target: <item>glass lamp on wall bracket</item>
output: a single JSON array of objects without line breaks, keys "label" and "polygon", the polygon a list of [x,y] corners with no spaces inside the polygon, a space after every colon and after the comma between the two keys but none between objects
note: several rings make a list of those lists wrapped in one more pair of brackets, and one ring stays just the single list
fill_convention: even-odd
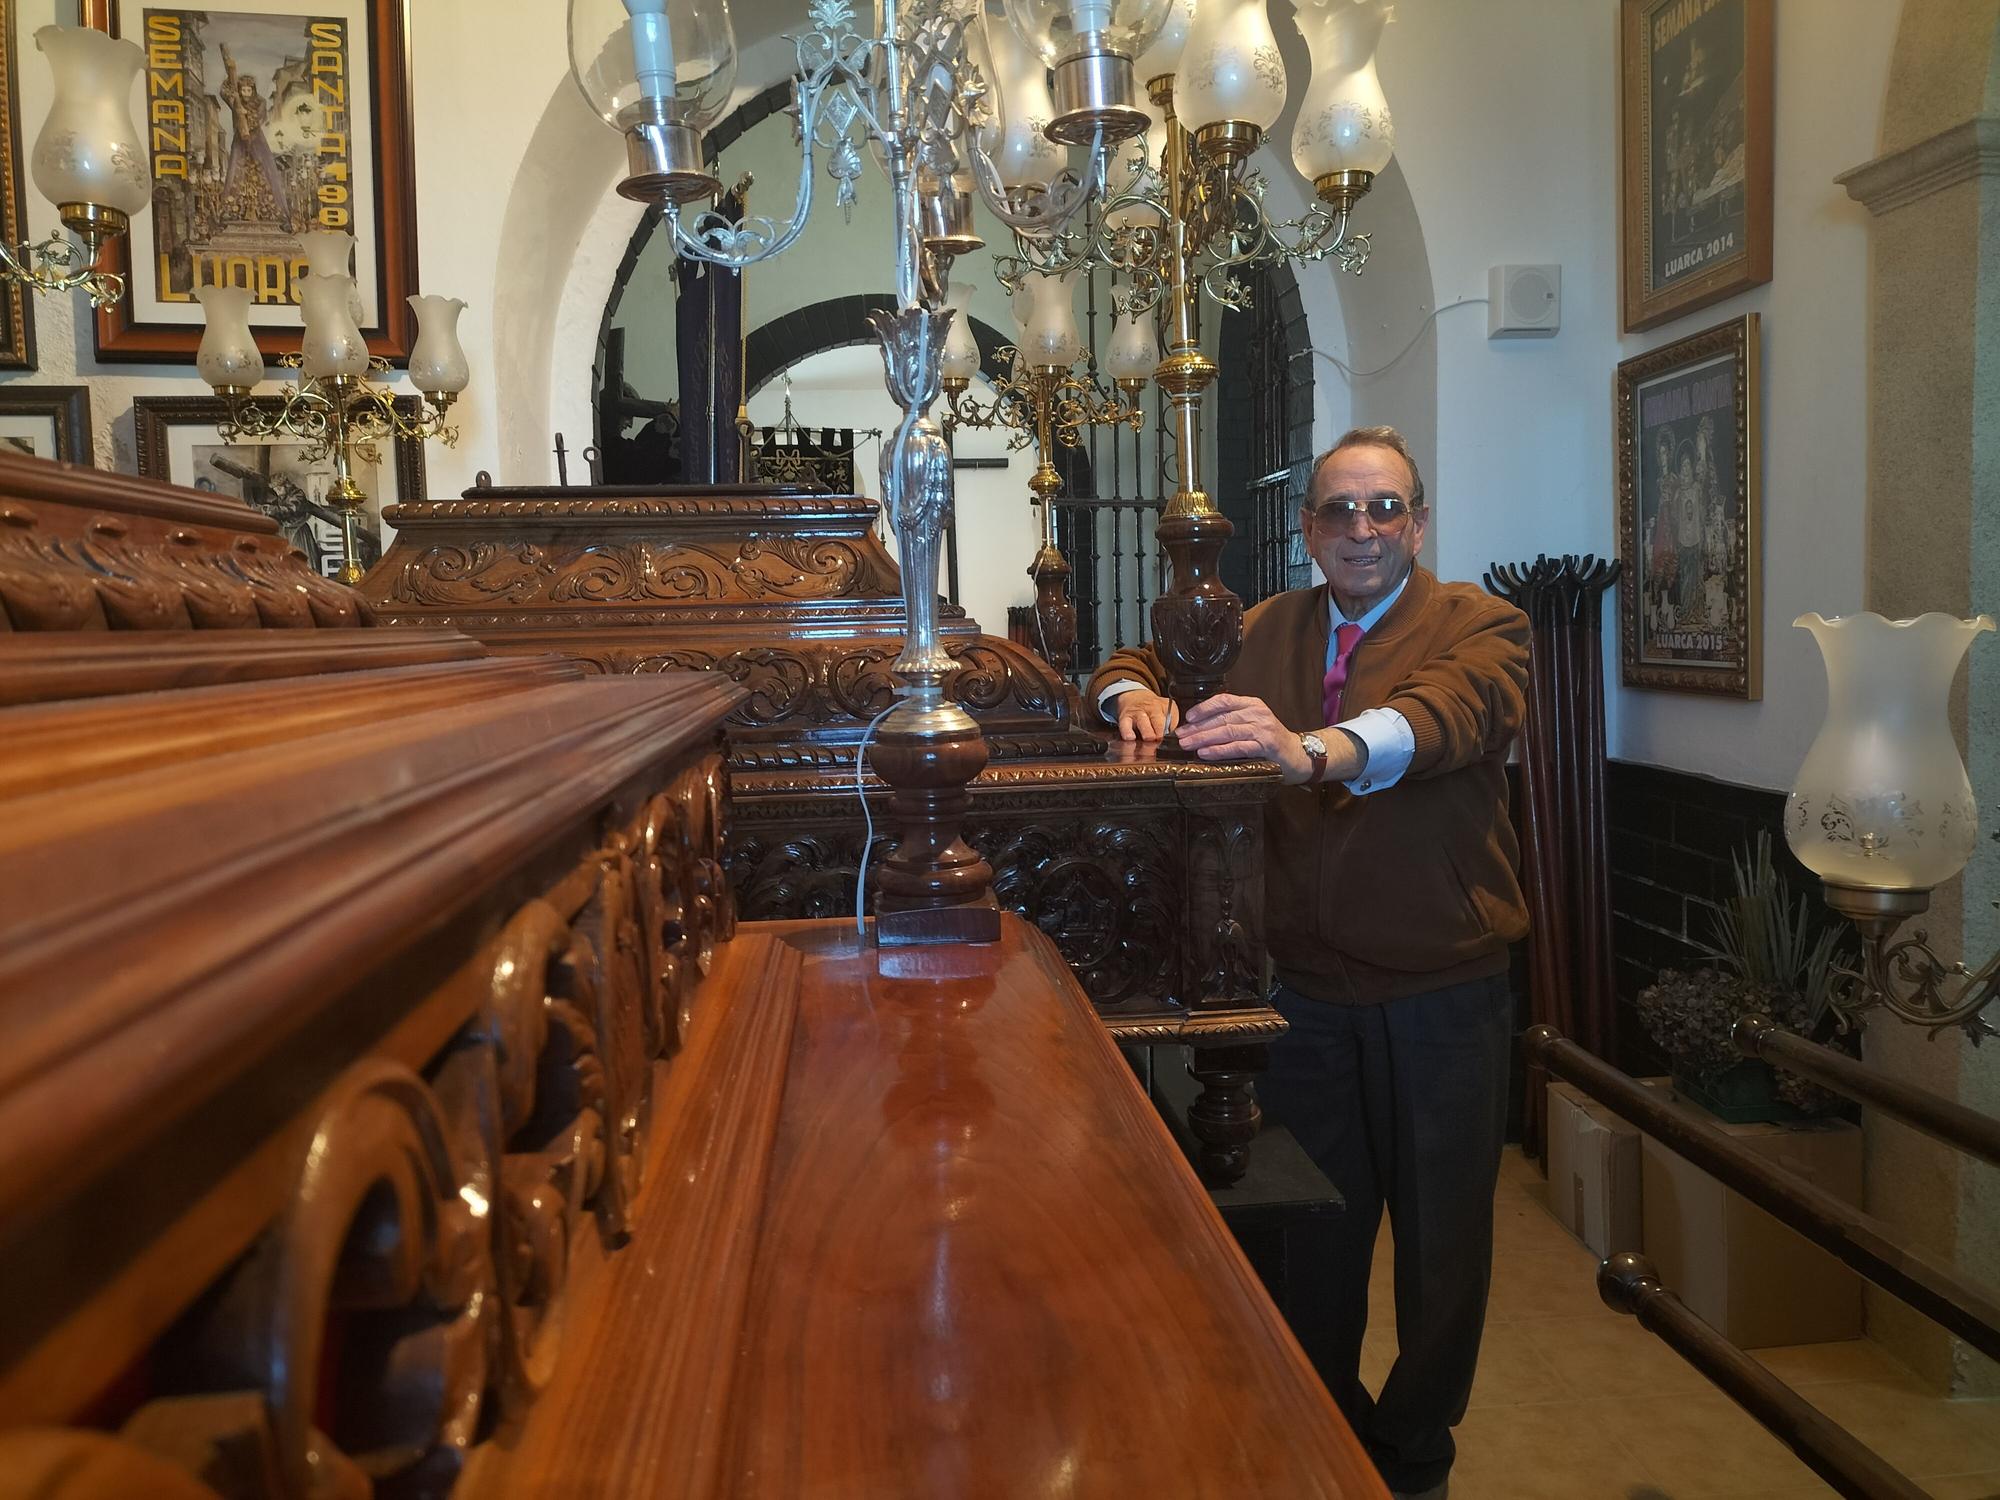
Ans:
[{"label": "glass lamp on wall bracket", "polygon": [[54,81],[55,99],[30,155],[30,173],[37,190],[54,206],[65,231],[40,242],[0,247],[0,275],[44,293],[84,289],[95,309],[110,305],[124,296],[124,278],[95,268],[104,243],[128,231],[131,216],[147,206],[152,198],[146,148],[131,114],[134,85],[144,64],[144,55],[134,41],[115,39],[93,28],[49,25],[35,31],[36,47],[48,58]]},{"label": "glass lamp on wall bracket", "polygon": [[1975,972],[1937,957],[1922,935],[1897,939],[1901,924],[1928,909],[1932,890],[1959,875],[1978,844],[1978,806],[1951,725],[1947,701],[1961,662],[1979,636],[1995,629],[1989,616],[1961,620],[1937,612],[1901,622],[1865,613],[1828,619],[1809,613],[1794,623],[1811,632],[1822,650],[1828,677],[1828,709],[1786,801],[1785,830],[1793,854],[1822,880],[1826,903],[1854,925],[1864,940],[1861,966],[1833,1002],[1849,1022],[1878,1007],[1934,1031],[1961,1026],[1977,1041],[1981,1034],[2000,1034],[1982,1011],[2000,992],[2000,953]]},{"label": "glass lamp on wall bracket", "polygon": [[283,357],[280,367],[296,373],[296,383],[264,400],[256,394],[267,370],[249,323],[251,292],[243,287],[212,285],[196,289],[206,322],[197,355],[197,371],[229,408],[217,431],[225,438],[288,436],[304,442],[310,461],[332,460],[335,480],[326,498],[339,514],[344,556],[336,577],[351,586],[362,580],[357,526],[369,498],[356,477],[356,459],[373,443],[394,439],[457,441],[446,415],[470,380],[470,368],[456,331],[464,301],[431,295],[412,295],[408,300],[418,321],[418,337],[409,362],[409,377],[421,396],[414,413],[398,408],[393,390],[369,376],[387,376],[388,362],[370,356],[358,325],[356,283],[348,270],[353,252],[352,235],[324,232],[310,236],[309,263],[317,267],[301,279],[304,323],[300,354]]}]

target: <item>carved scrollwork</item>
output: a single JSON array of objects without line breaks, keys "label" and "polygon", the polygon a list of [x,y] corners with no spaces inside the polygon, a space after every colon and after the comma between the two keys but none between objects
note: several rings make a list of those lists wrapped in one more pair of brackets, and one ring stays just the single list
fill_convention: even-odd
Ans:
[{"label": "carved scrollwork", "polygon": [[0,503],[0,614],[10,628],[23,631],[233,629],[256,627],[350,627],[367,622],[359,597],[313,573],[302,557],[275,537],[229,532],[216,527],[176,524],[150,517],[58,507],[43,512],[20,501]]},{"label": "carved scrollwork", "polygon": [[368,1494],[377,1480],[401,1479],[446,1489],[476,1435],[489,1373],[493,1281],[487,1201],[471,1191],[439,1100],[422,1079],[399,1064],[373,1058],[350,1069],[327,1095],[299,1165],[290,1208],[233,1276],[201,1320],[188,1368],[214,1387],[262,1391],[278,1493],[290,1500]]},{"label": "carved scrollwork", "polygon": [[528,607],[598,604],[754,603],[892,596],[898,591],[892,564],[876,549],[843,538],[750,537],[717,548],[684,541],[639,540],[615,543],[584,537],[565,543],[525,541],[432,545],[414,555],[395,573],[387,596],[390,604],[484,608],[499,603]]}]

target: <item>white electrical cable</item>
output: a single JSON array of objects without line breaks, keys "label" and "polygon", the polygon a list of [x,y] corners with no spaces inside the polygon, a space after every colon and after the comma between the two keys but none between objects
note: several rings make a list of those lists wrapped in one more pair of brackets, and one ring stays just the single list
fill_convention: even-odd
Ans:
[{"label": "white electrical cable", "polygon": [[1335,356],[1317,349],[1312,352],[1337,368],[1350,380],[1374,378],[1390,371],[1412,352],[1428,329],[1444,311],[1464,306],[1483,306],[1489,303],[1489,298],[1479,297],[1458,300],[1435,308],[1424,320],[1408,344],[1385,364],[1373,370],[1356,371]]},{"label": "white electrical cable", "polygon": [[865,938],[865,884],[874,835],[874,825],[865,787],[864,774],[866,751],[877,727],[898,704],[892,703],[869,722],[857,748],[855,786],[864,816],[866,833],[858,867],[855,901],[856,934]]}]

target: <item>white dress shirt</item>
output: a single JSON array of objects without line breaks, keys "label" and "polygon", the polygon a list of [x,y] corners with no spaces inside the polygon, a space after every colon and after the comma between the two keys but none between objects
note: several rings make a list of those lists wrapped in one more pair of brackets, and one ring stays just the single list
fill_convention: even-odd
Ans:
[{"label": "white dress shirt", "polygon": [[[1357,739],[1366,749],[1367,759],[1360,775],[1344,784],[1349,791],[1361,796],[1393,787],[1407,771],[1415,752],[1414,734],[1406,718],[1394,709],[1378,706],[1331,726]],[[1356,619],[1348,621],[1329,587],[1328,592],[1329,627],[1326,670],[1331,669],[1337,649],[1337,626],[1347,623],[1358,625],[1365,634],[1379,622],[1398,599],[1408,583],[1409,574],[1387,596]],[[1120,679],[1108,685],[1098,696],[1097,707],[1106,720],[1115,721],[1112,703],[1123,692],[1145,689],[1143,684],[1133,679]]]}]

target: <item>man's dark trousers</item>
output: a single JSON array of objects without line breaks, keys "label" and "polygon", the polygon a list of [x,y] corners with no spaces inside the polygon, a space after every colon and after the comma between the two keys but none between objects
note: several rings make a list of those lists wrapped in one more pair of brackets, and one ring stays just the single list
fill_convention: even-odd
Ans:
[{"label": "man's dark trousers", "polygon": [[[1327,1385],[1392,1490],[1415,1494],[1445,1479],[1456,1451],[1450,1429],[1462,1418],[1472,1388],[1490,1280],[1494,1197],[1507,1114],[1513,1007],[1504,975],[1377,1004],[1348,1005],[1319,1002],[1280,985],[1273,1000],[1291,1028],[1271,1046],[1271,1065],[1257,1085],[1261,1101],[1337,1188],[1347,1205],[1336,1221],[1332,1259],[1306,1273],[1324,1278],[1312,1298],[1330,1332],[1326,1347],[1310,1350]],[[1398,1357],[1378,1400],[1370,1397],[1358,1376],[1374,1244],[1385,1207],[1393,1234]]]}]

